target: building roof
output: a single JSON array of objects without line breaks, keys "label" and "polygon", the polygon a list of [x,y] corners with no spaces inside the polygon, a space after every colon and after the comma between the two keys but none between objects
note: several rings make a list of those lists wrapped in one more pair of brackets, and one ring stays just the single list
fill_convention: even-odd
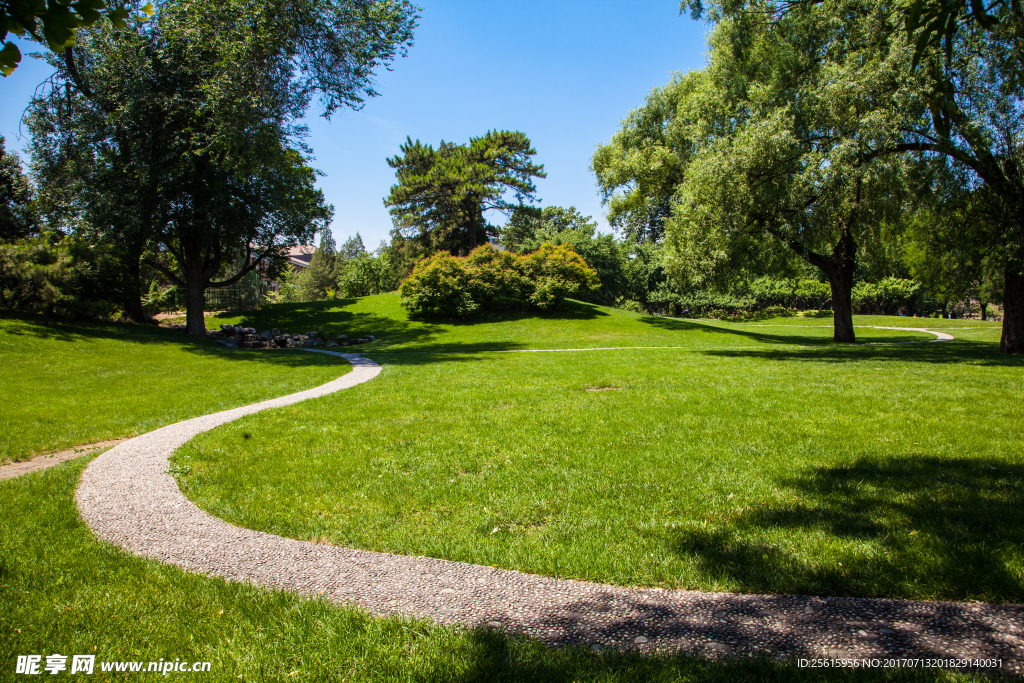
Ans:
[{"label": "building roof", "polygon": [[312,256],[317,250],[316,246],[308,245],[298,245],[289,248],[287,254],[287,259],[290,264],[296,268],[303,269],[309,266]]}]

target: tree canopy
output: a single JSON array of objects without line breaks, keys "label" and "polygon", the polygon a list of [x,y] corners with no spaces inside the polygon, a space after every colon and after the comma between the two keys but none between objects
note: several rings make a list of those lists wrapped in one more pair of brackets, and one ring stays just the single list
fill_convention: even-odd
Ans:
[{"label": "tree canopy", "polygon": [[384,201],[389,208],[394,225],[393,237],[397,242],[409,242],[419,254],[441,250],[465,254],[498,232],[485,222],[484,213],[494,210],[508,214],[517,206],[535,199],[536,188],[532,179],[546,177],[542,166],[532,162],[536,153],[525,133],[509,131],[491,131],[483,136],[472,138],[464,145],[442,141],[436,150],[430,145],[408,139],[401,147],[401,154],[387,160],[396,171],[397,181]]},{"label": "tree canopy", "polygon": [[[780,16],[772,3],[752,0],[738,3],[714,3],[708,16],[716,23],[711,58],[749,63],[749,71],[739,74],[735,85],[751,93],[751,102],[774,87],[773,76],[785,80],[787,73],[777,68],[789,61],[790,80],[802,81],[787,102],[780,101],[762,115],[765,121],[798,115],[821,104],[838,125],[827,129],[830,136],[848,122],[856,125],[843,135],[857,171],[880,163],[893,169],[908,158],[935,167],[947,166],[965,171],[955,175],[972,188],[986,188],[1001,217],[989,239],[1003,265],[1004,316],[1001,349],[1011,353],[1024,353],[1024,181],[1019,160],[1020,140],[1024,138],[1024,82],[1019,78],[1021,18],[1016,10],[1008,12],[997,22],[964,21],[949,36],[951,49],[939,51],[923,26],[914,34],[906,32],[906,13],[916,11],[912,2],[866,6],[856,0],[828,0],[818,3],[796,3]],[[776,138],[784,146],[787,137]]]},{"label": "tree canopy", "polygon": [[[32,129],[39,167],[51,177],[77,178],[86,195],[64,195],[68,215],[119,242],[133,244],[139,257],[149,248],[146,262],[188,290],[188,333],[203,334],[203,291],[208,287],[228,286],[265,261],[280,262],[285,246],[310,242],[332,215],[315,183],[297,121],[316,96],[326,117],[341,107],[358,108],[373,91],[373,70],[386,66],[409,45],[416,19],[414,6],[400,0],[303,0],[287,3],[263,0],[243,5],[221,0],[201,4],[169,1],[162,3],[154,20],[131,31],[87,30],[58,66],[58,87],[34,105]],[[137,223],[103,219],[120,215],[135,216]],[[90,194],[105,201],[85,201]]]}]

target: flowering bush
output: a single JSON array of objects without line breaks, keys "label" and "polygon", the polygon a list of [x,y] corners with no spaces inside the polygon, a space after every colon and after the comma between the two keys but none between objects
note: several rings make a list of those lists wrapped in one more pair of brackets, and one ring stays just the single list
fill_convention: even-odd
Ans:
[{"label": "flowering bush", "polygon": [[594,289],[601,286],[596,273],[569,245],[543,244],[537,251],[523,255],[498,251],[489,245],[480,246],[463,259],[441,252],[419,262],[399,289],[403,306],[414,313],[458,317],[465,317],[482,310],[549,310],[556,307],[567,297],[584,290]]}]

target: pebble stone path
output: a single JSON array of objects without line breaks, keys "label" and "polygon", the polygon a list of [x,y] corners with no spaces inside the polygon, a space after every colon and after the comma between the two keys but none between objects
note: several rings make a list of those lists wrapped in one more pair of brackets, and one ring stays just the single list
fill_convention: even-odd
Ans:
[{"label": "pebble stone path", "polygon": [[354,354],[323,352],[342,357],[354,365],[351,373],[314,389],[166,426],[121,444],[96,458],[84,471],[75,497],[85,523],[102,539],[139,555],[177,565],[185,570],[355,604],[379,615],[399,614],[428,618],[440,623],[488,627],[528,634],[552,645],[579,644],[590,648],[688,653],[713,658],[755,655],[779,658],[837,658],[999,660],[998,672],[1024,674],[1024,606],[1017,605],[716,593],[661,589],[639,589],[552,578],[444,560],[358,550],[295,540],[233,526],[198,509],[182,495],[168,469],[168,456],[196,435],[246,415],[347,389],[374,378],[380,371],[378,364]]}]

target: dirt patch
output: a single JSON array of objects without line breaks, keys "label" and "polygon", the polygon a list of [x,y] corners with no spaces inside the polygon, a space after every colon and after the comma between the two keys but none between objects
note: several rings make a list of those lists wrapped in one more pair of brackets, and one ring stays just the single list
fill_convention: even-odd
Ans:
[{"label": "dirt patch", "polygon": [[587,387],[586,390],[593,392],[604,391],[621,390],[622,387],[614,386],[602,386],[598,387]]},{"label": "dirt patch", "polygon": [[28,460],[7,464],[0,466],[0,480],[6,479],[30,472],[54,466],[68,460],[109,448],[128,439],[116,439],[81,445],[70,449],[52,453],[38,455]]}]

